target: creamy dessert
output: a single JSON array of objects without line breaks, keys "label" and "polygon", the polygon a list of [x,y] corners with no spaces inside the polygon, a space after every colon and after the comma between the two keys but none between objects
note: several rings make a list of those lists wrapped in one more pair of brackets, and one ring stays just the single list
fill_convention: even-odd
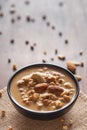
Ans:
[{"label": "creamy dessert", "polygon": [[21,105],[26,108],[29,109],[37,111],[51,111],[56,110],[62,108],[72,101],[74,96],[75,96],[76,90],[76,86],[75,82],[71,76],[65,71],[59,68],[49,66],[47,67],[43,66],[39,67],[41,66],[37,67],[33,67],[25,69],[19,72],[12,80],[10,90],[11,88],[11,94],[16,101]]}]

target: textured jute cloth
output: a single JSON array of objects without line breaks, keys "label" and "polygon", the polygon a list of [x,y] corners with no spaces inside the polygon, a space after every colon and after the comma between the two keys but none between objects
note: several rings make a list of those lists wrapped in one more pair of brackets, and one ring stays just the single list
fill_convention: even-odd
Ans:
[{"label": "textured jute cloth", "polygon": [[[5,117],[2,118],[0,114],[0,130],[8,130],[8,126],[12,126],[13,128],[13,130],[62,130],[63,125],[68,125],[68,130],[87,130],[87,96],[81,92],[80,93],[80,94],[74,106],[73,107],[68,113],[61,117],[53,120],[47,121],[34,120],[26,117],[19,113],[13,106],[11,102],[8,97],[7,92],[5,87],[2,91],[2,97],[0,99],[0,113],[3,109],[4,111],[5,109],[6,113]],[[72,119],[73,120],[73,124],[70,126],[68,122],[70,122],[68,121]],[[64,117],[64,122],[61,122],[61,118],[62,120]]]}]

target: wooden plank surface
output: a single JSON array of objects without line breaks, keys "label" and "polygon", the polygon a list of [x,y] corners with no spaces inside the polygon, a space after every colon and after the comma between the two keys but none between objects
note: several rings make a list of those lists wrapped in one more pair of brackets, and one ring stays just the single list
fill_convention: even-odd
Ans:
[{"label": "wooden plank surface", "polygon": [[[66,62],[69,61],[75,61],[82,62],[84,63],[84,67],[77,67],[77,74],[81,75],[82,77],[82,81],[80,81],[80,86],[82,91],[87,94],[87,82],[86,84],[87,78],[87,45],[87,12],[87,0],[42,0],[44,1],[38,0],[29,0],[31,1],[25,0],[0,0],[0,88],[2,88],[6,86],[9,79],[14,73],[12,69],[13,64],[17,64],[17,68],[19,69],[25,66],[35,63],[43,63],[43,61],[46,61],[46,63],[50,63],[62,66],[66,68]],[[64,61],[59,60],[58,57],[59,54],[66,56],[66,60]],[[11,59],[11,63],[8,63],[8,59]],[[57,52],[59,53],[55,54],[55,50],[59,51]],[[68,41],[67,45],[65,42],[68,40]],[[81,52],[84,54],[80,55],[80,53]],[[28,44],[26,44],[26,41],[28,41]],[[62,35],[60,33],[61,31]]]}]

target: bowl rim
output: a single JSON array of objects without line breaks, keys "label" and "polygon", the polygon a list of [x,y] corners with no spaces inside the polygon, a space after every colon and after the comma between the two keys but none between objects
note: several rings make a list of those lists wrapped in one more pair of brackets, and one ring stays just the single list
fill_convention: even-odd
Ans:
[{"label": "bowl rim", "polygon": [[[9,80],[7,84],[7,92],[8,96],[12,102],[14,104],[21,109],[28,112],[34,113],[37,114],[35,113],[40,114],[44,114],[51,113],[60,112],[65,110],[71,106],[73,105],[73,104],[77,99],[79,95],[80,89],[79,84],[77,80],[73,74],[73,73],[69,71],[69,70],[65,68],[54,64],[43,63],[40,63],[36,64],[32,64],[24,67],[20,69],[13,74]],[[15,100],[14,96],[13,98],[10,90],[11,85],[10,87],[12,81],[16,75],[23,71],[27,69],[33,68],[34,67],[49,67],[56,68],[57,70],[57,68],[64,71],[69,74],[71,78],[72,78],[76,85],[76,90],[75,94],[73,98],[68,104],[61,108],[51,111],[38,111],[27,108],[23,106]]]}]

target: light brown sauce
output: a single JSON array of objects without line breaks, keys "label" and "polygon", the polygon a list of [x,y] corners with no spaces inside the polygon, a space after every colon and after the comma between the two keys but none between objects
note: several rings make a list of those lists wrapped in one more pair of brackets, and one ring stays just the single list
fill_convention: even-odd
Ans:
[{"label": "light brown sauce", "polygon": [[[29,109],[39,111],[52,111],[63,107],[69,103],[73,98],[75,94],[76,90],[76,85],[74,81],[66,72],[61,70],[62,69],[56,69],[49,67],[48,68],[42,67],[37,68],[39,67],[34,68],[36,67],[28,69],[22,71],[16,75],[13,79],[11,83],[11,94],[16,101],[23,106]],[[59,94],[57,93],[56,95],[56,92],[51,92],[49,85],[53,85],[53,79],[52,82],[47,83],[48,85],[45,91],[41,92],[38,92],[36,87],[36,89],[35,90],[35,85],[43,83],[42,82],[41,80],[41,83],[36,83],[36,84],[32,86],[34,87],[29,87],[28,85],[24,86],[25,85],[21,85],[21,87],[19,87],[18,82],[26,76],[30,76],[31,74],[35,74],[39,72],[43,78],[45,76],[43,76],[44,74],[47,78],[51,73],[51,76],[55,77],[55,76],[59,74],[60,76],[60,78],[58,78],[58,84],[55,83],[55,85],[59,86],[59,90],[61,86],[61,89],[62,87],[64,91],[62,93],[62,90]],[[30,101],[30,96],[26,104],[26,101],[23,101],[21,89],[22,88],[25,90],[22,92],[26,91],[26,93],[30,92],[30,90],[34,90],[37,95],[36,96],[40,95],[39,96],[39,98],[34,101],[32,101],[32,96]],[[43,98],[46,94],[49,96],[47,98]],[[55,99],[51,99],[53,94],[54,98]],[[69,83],[68,87],[67,88],[67,83]],[[26,100],[26,95],[25,98],[24,100]],[[35,93],[31,94],[34,95],[34,94]],[[30,95],[28,94],[27,94],[28,96]],[[67,97],[68,95],[69,99]],[[49,90],[48,88],[49,86]],[[56,98],[57,96],[57,100]],[[58,105],[59,103],[59,107]],[[46,84],[46,81],[45,82]],[[47,100],[44,100],[45,99]],[[50,102],[52,103],[49,103]]]}]

